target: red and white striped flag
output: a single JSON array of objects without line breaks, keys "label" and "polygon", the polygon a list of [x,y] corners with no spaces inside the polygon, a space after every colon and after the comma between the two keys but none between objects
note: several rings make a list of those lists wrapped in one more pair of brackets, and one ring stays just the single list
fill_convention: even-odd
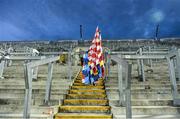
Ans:
[{"label": "red and white striped flag", "polygon": [[[104,77],[104,58],[103,54],[102,43],[100,31],[98,27],[97,26],[94,38],[92,42],[92,44],[89,49],[89,53],[88,56],[89,60],[89,64],[91,67],[91,74],[95,74],[95,76],[98,72],[102,73],[102,77]],[[100,65],[101,69],[101,71],[97,71],[99,70],[97,67],[97,65]]]}]

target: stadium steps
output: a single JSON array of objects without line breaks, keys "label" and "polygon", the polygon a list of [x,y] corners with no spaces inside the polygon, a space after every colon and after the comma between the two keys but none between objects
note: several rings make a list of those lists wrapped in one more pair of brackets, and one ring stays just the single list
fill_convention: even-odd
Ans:
[{"label": "stadium steps", "polygon": [[101,79],[98,84],[97,86],[89,85],[85,85],[81,83],[81,78],[82,74],[80,73],[75,80],[62,104],[59,108],[59,110],[57,114],[55,114],[54,118],[57,119],[83,119],[81,118],[86,119],[112,119],[111,108],[109,105],[109,101],[108,101],[104,85],[104,81]]},{"label": "stadium steps", "polygon": [[[132,118],[135,119],[179,119],[180,117],[180,107],[178,106],[173,106],[173,100],[171,83],[169,77],[168,73],[164,67],[168,67],[166,66],[168,65],[156,64],[157,66],[152,68],[154,72],[149,73],[145,72],[146,81],[141,83],[137,77],[137,74],[135,65],[133,65],[132,70],[131,90],[131,94],[132,114]],[[124,107],[119,106],[119,102],[118,81],[118,76],[117,67],[116,65],[113,67],[111,67],[111,72],[109,78],[110,80],[105,81],[105,85],[107,97],[109,101],[109,105],[111,106],[111,110],[114,119],[125,119],[126,117],[126,108]],[[180,81],[177,81],[177,84],[178,92],[180,92]]]}]

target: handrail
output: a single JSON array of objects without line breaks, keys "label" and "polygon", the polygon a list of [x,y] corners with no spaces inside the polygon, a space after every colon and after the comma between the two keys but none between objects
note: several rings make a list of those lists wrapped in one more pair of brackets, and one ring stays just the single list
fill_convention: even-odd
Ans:
[{"label": "handrail", "polygon": [[[117,56],[113,56],[115,55],[111,56],[111,59],[116,62],[117,62],[118,66],[118,82],[119,98],[119,104],[120,106],[124,106],[125,104],[126,108],[126,119],[131,119],[132,117],[131,101],[131,64],[130,64],[126,61],[121,58],[120,58]],[[125,81],[125,87],[123,87],[124,85],[123,86],[123,81]],[[125,95],[124,93],[125,91]]]},{"label": "handrail", "polygon": [[[57,57],[52,57],[39,60],[31,62],[26,63],[24,66],[25,83],[25,91],[26,89],[25,96],[24,107],[23,118],[25,119],[29,119],[30,117],[31,100],[32,92],[32,82],[33,74],[32,69],[35,67],[37,67],[41,65],[48,64],[48,75],[46,84],[46,88],[44,104],[48,105],[50,99],[51,89],[52,77],[53,67],[53,63],[58,60],[59,60],[59,56],[55,56]],[[71,60],[68,61],[70,62],[68,66],[69,66],[69,70],[71,65]],[[69,56],[71,56],[71,52],[69,52]],[[71,80],[71,73],[69,77]]]},{"label": "handrail", "polygon": [[24,66],[25,83],[25,96],[24,107],[23,118],[25,119],[29,119],[30,117],[31,102],[32,90],[32,77],[33,73],[32,71],[33,67],[46,64],[49,63],[48,68],[48,77],[46,85],[46,86],[45,103],[47,104],[50,98],[50,94],[51,86],[52,76],[53,62],[58,60],[60,58],[58,57],[51,57],[53,58],[42,59],[37,61],[26,63]]},{"label": "handrail", "polygon": [[169,73],[171,83],[172,87],[173,99],[173,103],[176,107],[178,105],[179,107],[180,103],[180,93],[178,93],[178,91],[176,79],[176,71],[177,69],[178,76],[178,80],[180,80],[180,49],[176,50],[174,52],[174,50],[168,54],[166,58],[167,58]]}]

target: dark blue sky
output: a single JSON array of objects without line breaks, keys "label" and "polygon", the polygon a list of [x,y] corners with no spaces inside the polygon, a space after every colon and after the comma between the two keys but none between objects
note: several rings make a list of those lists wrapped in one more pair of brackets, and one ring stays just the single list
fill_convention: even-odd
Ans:
[{"label": "dark blue sky", "polygon": [[180,0],[0,0],[0,40],[38,40],[69,39],[79,39],[79,25],[82,24],[83,25],[84,35],[83,33],[85,39],[92,39],[94,35],[95,29],[98,24],[102,32],[102,37],[105,39],[132,38],[150,38],[154,36],[155,28],[156,24],[160,24],[160,37],[180,37]]}]

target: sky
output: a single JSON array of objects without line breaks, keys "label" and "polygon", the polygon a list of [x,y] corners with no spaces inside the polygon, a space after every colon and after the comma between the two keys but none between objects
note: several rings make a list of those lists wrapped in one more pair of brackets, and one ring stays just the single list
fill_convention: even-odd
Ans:
[{"label": "sky", "polygon": [[83,31],[83,39],[93,39],[94,33],[97,26],[100,28],[102,35],[102,39],[113,39],[146,38],[153,38],[155,34],[156,25],[159,24],[159,37],[180,37],[180,0],[0,0],[0,41],[13,40],[11,41],[22,40],[49,40],[66,39],[64,40],[80,39],[80,25],[82,25]]}]

